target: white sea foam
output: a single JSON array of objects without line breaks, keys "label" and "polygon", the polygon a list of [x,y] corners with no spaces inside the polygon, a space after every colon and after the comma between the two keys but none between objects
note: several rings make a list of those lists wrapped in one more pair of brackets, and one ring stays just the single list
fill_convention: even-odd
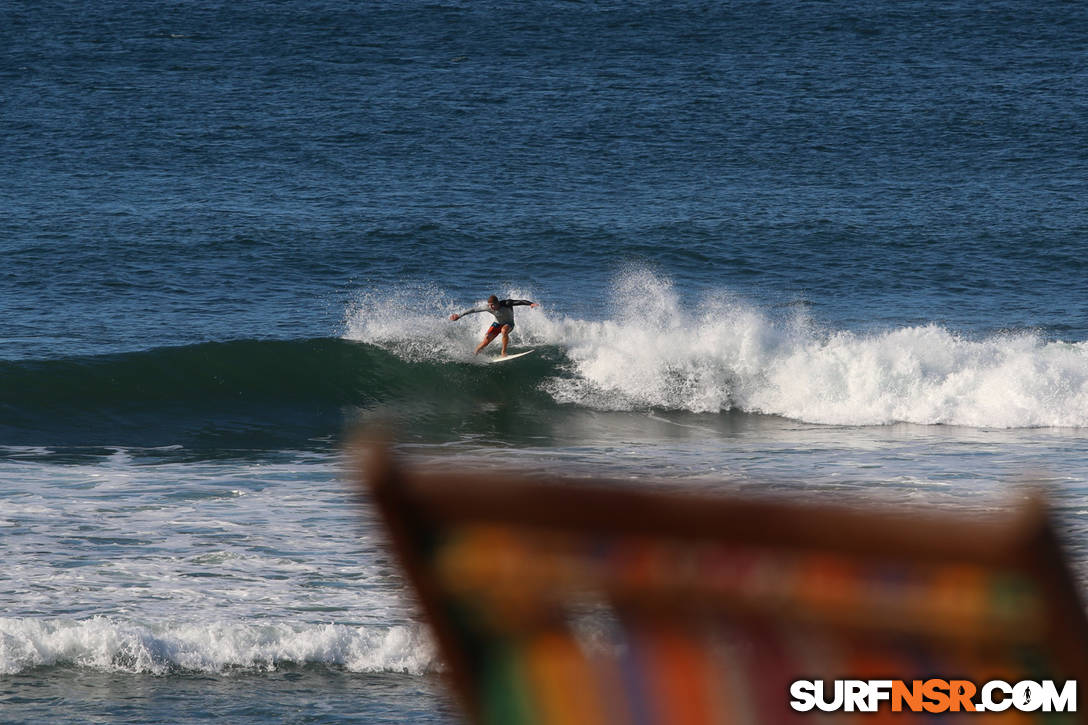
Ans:
[{"label": "white sea foam", "polygon": [[472,356],[471,337],[476,334],[475,325],[454,325],[447,319],[450,313],[464,311],[443,292],[433,286],[405,285],[393,290],[376,292],[368,291],[360,292],[345,313],[345,338],[375,344],[395,352],[402,357],[412,361],[457,359]]},{"label": "white sea foam", "polygon": [[214,621],[204,623],[148,624],[103,617],[80,620],[21,618],[0,618],[0,674],[8,675],[39,667],[66,665],[107,671],[162,674],[178,671],[221,672],[233,669],[274,670],[283,666],[320,665],[342,667],[353,672],[401,672],[417,675],[435,668],[435,650],[428,637],[419,627],[399,626],[384,627]]},{"label": "white sea foam", "polygon": [[[520,344],[558,347],[570,362],[563,373],[541,383],[558,402],[609,410],[679,410],[695,412],[743,411],[776,415],[813,423],[847,425],[877,425],[900,422],[998,428],[1088,426],[1088,343],[1053,342],[1028,332],[972,339],[934,324],[863,333],[819,328],[801,309],[779,317],[721,290],[698,296],[681,296],[668,279],[645,270],[627,270],[615,283],[606,320],[568,318],[546,303],[540,310],[518,312],[516,338]],[[444,295],[433,293],[433,314],[420,314],[419,299],[410,308],[399,298],[368,301],[348,311],[345,337],[377,344],[408,358],[462,359],[478,337],[478,326],[450,324],[441,318],[450,304]]]}]

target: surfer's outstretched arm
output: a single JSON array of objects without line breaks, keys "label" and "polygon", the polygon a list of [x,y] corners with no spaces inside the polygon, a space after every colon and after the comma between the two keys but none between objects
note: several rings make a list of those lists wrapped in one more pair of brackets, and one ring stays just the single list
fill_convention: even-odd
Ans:
[{"label": "surfer's outstretched arm", "polygon": [[471,314],[488,311],[491,310],[487,307],[482,307],[478,308],[474,308],[470,309],[458,314],[458,313],[451,314],[449,319],[452,321],[457,321],[461,317]]}]

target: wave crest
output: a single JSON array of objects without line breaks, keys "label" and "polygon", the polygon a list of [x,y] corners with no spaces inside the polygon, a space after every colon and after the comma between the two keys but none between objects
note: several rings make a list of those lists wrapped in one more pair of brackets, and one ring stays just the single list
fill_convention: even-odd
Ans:
[{"label": "wave crest", "polygon": [[[618,278],[600,320],[562,314],[558,303],[544,299],[541,309],[518,308],[513,349],[536,348],[536,354],[510,365],[488,366],[471,354],[490,318],[482,313],[453,324],[447,313],[464,308],[437,291],[367,296],[347,311],[343,339],[232,341],[100,356],[0,362],[0,445],[182,446],[190,448],[283,448],[337,438],[346,422],[384,416],[401,421],[430,440],[459,436],[511,436],[519,431],[543,433],[563,425],[566,407],[616,411],[676,411],[709,414],[737,411],[833,425],[940,424],[999,428],[1088,426],[1088,343],[1049,341],[1030,331],[971,339],[934,324],[865,333],[820,328],[801,307],[759,308],[723,290],[691,295],[675,288],[668,279],[637,269]],[[507,289],[507,295],[532,298],[525,290]]]},{"label": "wave crest", "polygon": [[417,675],[435,669],[435,648],[420,629],[406,626],[360,627],[333,624],[297,626],[280,623],[258,624],[224,622],[150,625],[99,617],[80,621],[0,618],[0,674],[9,675],[37,667],[68,666],[85,667],[102,671],[160,674],[182,671],[214,673],[235,669],[272,671],[286,666],[317,665],[341,667],[353,672],[399,672]]},{"label": "wave crest", "polygon": [[[556,365],[532,383],[559,404],[618,411],[661,410],[714,413],[734,410],[785,417],[811,423],[843,425],[881,425],[899,422],[1003,428],[1088,426],[1088,344],[1047,341],[1031,331],[972,340],[932,323],[866,334],[821,329],[800,306],[773,310],[757,308],[725,290],[683,295],[668,279],[646,270],[630,269],[618,277],[611,292],[607,320],[577,319],[550,311],[550,305],[518,317],[516,343],[556,351]],[[407,339],[395,331],[405,325],[396,304],[383,303],[356,309],[349,318],[348,337],[383,347],[406,360]],[[456,331],[439,319],[430,359],[455,360],[474,344],[476,330],[466,326]]]}]

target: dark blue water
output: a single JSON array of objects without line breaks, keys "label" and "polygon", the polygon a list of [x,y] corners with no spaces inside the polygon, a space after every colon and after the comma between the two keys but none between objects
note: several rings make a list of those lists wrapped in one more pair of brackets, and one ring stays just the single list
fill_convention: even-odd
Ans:
[{"label": "dark blue water", "polygon": [[[0,11],[0,434],[10,525],[38,546],[34,490],[56,486],[54,505],[101,478],[138,497],[140,478],[198,486],[210,465],[219,479],[260,478],[263,462],[318,455],[322,478],[339,467],[336,449],[353,423],[392,419],[413,451],[503,452],[509,463],[591,472],[618,466],[623,476],[768,478],[915,492],[946,486],[965,499],[1046,467],[1068,511],[1085,509],[1088,409],[1088,55],[1088,6],[1067,2],[753,2],[346,3],[267,1],[243,3],[8,2]],[[25,684],[72,678],[71,669],[121,678],[109,647],[74,656],[49,639],[45,661],[0,658],[0,693],[21,703],[14,719],[76,721],[79,714]],[[537,350],[519,369],[483,368],[470,355],[487,319],[446,320],[492,293],[541,301],[540,310],[519,308],[513,346]],[[351,658],[314,655],[295,663],[285,643],[273,661],[400,676],[408,705],[443,718],[416,665],[401,675],[396,655],[354,668]],[[166,656],[148,671],[178,672],[176,716],[195,722],[210,718],[187,682],[192,666]],[[184,623],[145,614],[94,630],[133,625],[142,637],[175,637]],[[273,615],[311,637],[320,618],[290,607]],[[162,718],[160,699],[129,715],[117,695],[115,721]],[[39,616],[60,631],[89,624],[44,607]],[[369,622],[376,600],[364,599],[335,621]],[[236,652],[199,672],[253,666]],[[257,605],[231,620],[239,633],[263,613]],[[120,585],[114,595],[119,612],[142,594]],[[19,619],[4,631],[26,639],[28,623]],[[329,510],[299,520],[331,522]]]},{"label": "dark blue water", "polygon": [[333,335],[346,300],[362,285],[432,279],[458,293],[478,296],[504,282],[531,285],[564,310],[597,304],[618,265],[636,259],[675,277],[686,289],[722,286],[763,300],[802,299],[828,320],[845,326],[940,321],[959,328],[1041,327],[1061,337],[1083,340],[1088,324],[1080,297],[1084,290],[1086,61],[1081,49],[1088,13],[1076,3],[897,3],[865,8],[833,3],[639,4],[530,3],[506,10],[469,4],[341,3],[107,4],[10,4],[2,28],[5,173],[0,185],[5,264],[0,290],[5,357],[41,357],[223,339]]}]

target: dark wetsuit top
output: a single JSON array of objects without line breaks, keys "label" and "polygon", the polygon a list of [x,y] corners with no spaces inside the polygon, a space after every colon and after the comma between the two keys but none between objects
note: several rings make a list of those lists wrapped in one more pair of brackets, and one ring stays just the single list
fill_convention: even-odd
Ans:
[{"label": "dark wetsuit top", "polygon": [[534,304],[528,300],[522,300],[506,299],[498,302],[498,308],[493,310],[487,305],[477,308],[473,308],[460,314],[461,317],[470,314],[482,312],[487,312],[493,315],[496,320],[495,324],[499,326],[509,325],[514,327],[513,306],[528,305]]}]

